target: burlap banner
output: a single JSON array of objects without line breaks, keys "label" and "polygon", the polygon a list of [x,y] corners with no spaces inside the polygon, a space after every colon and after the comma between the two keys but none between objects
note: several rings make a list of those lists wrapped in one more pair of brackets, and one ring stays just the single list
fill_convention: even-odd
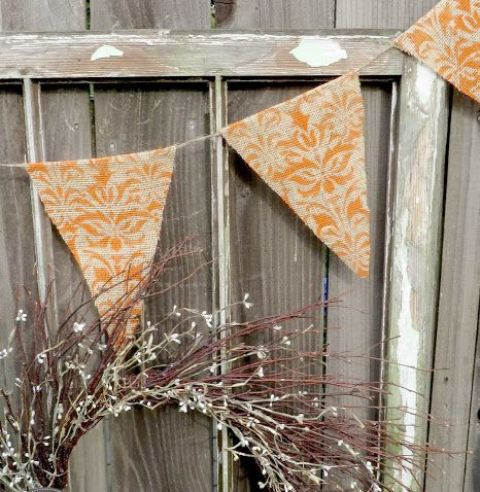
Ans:
[{"label": "burlap banner", "polygon": [[[360,277],[367,277],[369,270],[370,243],[364,139],[364,106],[357,72],[352,72],[283,103],[267,109],[226,127],[220,133],[246,162],[285,202],[313,232],[323,242]],[[176,146],[153,151],[98,159],[29,164],[27,168],[49,215],[80,265],[101,315],[108,314],[109,309],[135,293],[135,288],[153,259],[160,232],[163,210],[172,175]],[[480,102],[480,0],[443,0],[413,26],[395,40],[395,45],[426,63],[461,91]],[[141,315],[142,308],[139,304],[133,317]]]},{"label": "burlap banner", "polygon": [[443,0],[408,30],[397,38],[395,42],[396,46],[425,63],[459,90],[480,103],[480,0]]},{"label": "burlap banner", "polygon": [[[157,246],[165,203],[171,180],[175,153],[175,146],[148,152],[93,159],[29,164],[27,169],[49,216],[75,257],[84,275],[93,296],[97,296],[95,303],[101,316],[107,316],[112,306],[118,308],[129,299],[134,299],[138,285],[152,261]],[[127,325],[126,334],[134,330],[143,307],[138,303]]]},{"label": "burlap banner", "polygon": [[360,277],[368,277],[370,250],[369,219],[365,166],[364,131],[364,110],[358,74],[350,73],[276,106],[272,107],[229,126],[222,133],[227,141],[324,243]]}]

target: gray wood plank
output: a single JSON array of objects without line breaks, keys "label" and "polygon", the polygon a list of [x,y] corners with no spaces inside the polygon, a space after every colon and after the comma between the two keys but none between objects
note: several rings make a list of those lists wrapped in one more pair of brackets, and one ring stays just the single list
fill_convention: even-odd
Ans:
[{"label": "gray wood plank", "polygon": [[[307,227],[257,175],[237,156],[232,153],[230,181],[231,235],[231,253],[232,301],[239,301],[247,291],[254,305],[250,310],[240,309],[236,316],[241,320],[277,314],[298,308],[322,298],[325,269],[325,248]],[[230,121],[234,121],[290,98],[307,89],[312,85],[261,84],[257,85],[232,84],[229,91],[228,115]],[[323,333],[303,337],[296,346],[302,350],[319,350],[323,343]],[[270,339],[272,333],[265,333],[251,341],[262,345]],[[253,466],[249,474],[254,491],[259,477]],[[307,369],[313,374],[320,374],[323,369],[320,363]],[[288,329],[305,328],[308,321],[289,324]],[[246,491],[247,481],[236,482],[236,491]],[[321,319],[322,313],[317,313]]]},{"label": "gray wood plank", "polygon": [[[169,410],[155,414],[136,411],[111,424],[110,431],[113,448],[110,452],[112,461],[109,472],[111,490],[172,491],[194,490],[211,491],[212,473],[211,425],[198,416],[191,418]],[[169,88],[164,92],[159,88],[145,92],[133,91],[98,90],[95,105],[97,120],[97,150],[99,154],[111,154],[152,148],[208,133],[208,126],[206,94],[196,90],[176,91]],[[210,202],[206,145],[202,144],[182,149],[177,156],[174,178],[165,212],[159,248],[172,246],[187,235],[199,235],[198,242],[208,250],[211,243],[210,224]],[[210,6],[208,0],[187,0],[180,2],[172,0],[118,1],[91,0],[91,28],[112,30],[129,28],[182,29],[204,29],[210,27]],[[211,307],[211,284],[208,271],[162,299],[153,299],[147,315],[153,321],[174,304],[185,304],[207,310]],[[191,260],[185,260],[174,266],[169,282],[181,276],[193,267]],[[192,193],[192,182],[199,183]],[[182,118],[174,119],[180,113]],[[187,461],[191,466],[185,469]]]},{"label": "gray wood plank", "polygon": [[179,1],[173,0],[91,0],[91,25],[93,30],[108,30],[150,28],[183,29],[204,29],[210,27],[211,17],[209,0],[183,0]]},{"label": "gray wood plank", "polygon": [[[82,30],[86,27],[86,0],[73,0],[66,2],[62,0],[15,1],[5,0],[0,3],[0,26],[3,31],[37,31]],[[67,98],[63,97],[61,103],[57,96],[55,103],[52,98],[43,101],[49,110],[44,116],[43,121],[47,120],[46,135],[46,143],[53,158],[64,158],[75,157],[75,154],[90,155],[90,148],[86,154],[79,152],[80,148],[87,151],[85,143],[78,139],[78,134],[89,135],[89,118],[79,118],[80,123],[69,121],[73,116],[72,108],[85,102],[79,94],[73,93]],[[102,432],[100,426],[81,442],[72,461],[72,491],[79,492],[90,490],[106,491],[103,478],[105,467]],[[71,290],[70,280],[78,281],[81,277],[65,246],[61,244],[57,235],[53,233],[53,247],[51,241],[51,231],[45,231],[49,237],[48,243],[49,255],[53,257],[57,252],[52,270],[57,269],[56,283],[62,296],[59,303],[64,306]],[[10,264],[15,265],[25,252],[33,263],[35,256],[32,223],[30,185],[24,171],[24,189],[20,190],[17,186],[10,186],[7,193],[1,193],[1,197],[6,197],[11,193],[15,193],[15,201],[24,200],[23,212],[29,216],[30,228],[18,226],[7,227],[7,231],[29,231],[29,236],[22,242],[22,246],[14,248],[16,260]],[[85,472],[86,469],[96,471],[97,480],[93,482],[93,475]],[[28,274],[18,275],[17,280],[31,277],[32,268]],[[74,125],[66,130],[61,124],[69,122]],[[36,153],[41,159],[42,149],[37,148]],[[37,133],[36,144],[40,147],[41,141]],[[52,124],[56,126],[55,135],[52,135]],[[35,132],[39,130],[40,122],[37,120]],[[6,156],[2,156],[1,162],[7,161]],[[85,106],[88,112],[88,99]],[[4,129],[10,125],[2,125]],[[35,107],[39,101],[34,101]],[[79,123],[77,129],[74,123]],[[17,137],[17,141],[23,140]],[[0,236],[4,238],[3,232]]]},{"label": "gray wood plank", "polygon": [[[396,144],[396,178],[394,184],[392,216],[392,229],[388,315],[387,381],[390,385],[385,395],[387,411],[385,416],[396,439],[387,443],[387,450],[395,454],[403,455],[408,451],[396,441],[408,441],[425,447],[428,436],[428,422],[426,418],[430,407],[431,376],[439,290],[441,239],[443,216],[444,169],[446,152],[449,109],[448,89],[446,82],[425,66],[412,58],[407,58],[399,102],[399,134]],[[423,490],[424,475],[423,456],[418,456],[418,466],[406,463],[399,467],[387,462],[384,467],[385,485],[396,491],[411,490],[415,492]]]},{"label": "gray wood plank", "polygon": [[33,31],[37,32],[42,31],[76,31],[86,29],[86,0],[2,0],[0,3],[0,29],[3,31]]},{"label": "gray wood plank", "polygon": [[[31,301],[36,297],[36,280],[34,272],[35,252],[33,241],[33,229],[29,180],[27,173],[24,169],[2,167],[0,171],[0,310],[2,314],[0,322],[0,348],[6,348],[10,332],[18,309],[22,309],[32,316]],[[24,160],[26,151],[25,129],[21,86],[0,86],[0,162],[15,162]],[[13,356],[0,361],[0,386],[11,390],[19,369]],[[29,289],[32,293],[33,299],[26,294]]]},{"label": "gray wood plank", "polygon": [[[386,82],[382,84],[369,84],[362,87],[365,104],[366,161],[368,184],[368,201],[371,212],[371,237],[372,245],[371,254],[370,275],[368,279],[358,279],[334,253],[329,253],[329,298],[340,300],[340,305],[329,307],[327,319],[329,352],[377,358],[380,356],[383,311],[382,300],[384,284],[385,230],[387,199],[387,186],[389,158],[389,141],[391,110],[391,83]],[[348,365],[333,359],[327,364],[327,372],[347,381],[354,382],[378,382],[380,375],[380,365],[378,361],[353,357]],[[368,407],[377,404],[379,401],[363,402],[357,398],[345,396],[335,399],[335,405],[349,407],[347,413],[352,412],[363,418],[376,418],[376,412]]]},{"label": "gray wood plank", "polygon": [[[211,423],[198,415],[186,416],[175,409],[155,412],[135,410],[112,422],[110,430],[112,445],[109,472],[111,490],[125,491],[138,490],[144,492],[197,490],[206,492],[211,490],[212,474]],[[128,86],[95,86],[96,139],[98,156],[152,149],[189,139],[209,132],[207,86],[185,84],[181,87],[149,84],[144,86],[136,84]],[[211,241],[210,226],[210,210],[211,206],[208,149],[208,145],[201,142],[179,150],[160,237],[159,251],[172,247],[187,236],[196,236],[196,245],[204,249],[208,258]],[[209,268],[204,268],[200,273],[168,294],[152,300],[148,307],[147,318],[153,322],[163,317],[174,305],[209,310],[211,305],[211,284]],[[204,260],[197,258],[176,261],[165,280],[166,284],[185,276]],[[189,463],[187,470],[184,463]]]},{"label": "gray wood plank", "polygon": [[[323,295],[325,249],[307,228],[263,182],[236,156],[232,161],[229,186],[230,194],[232,300],[240,298],[244,292],[249,292],[255,305],[249,312],[240,313],[241,316],[255,317],[289,310],[317,299]],[[215,10],[215,27],[223,29],[313,29],[332,28],[334,24],[334,1],[330,0],[265,0],[216,0],[214,4]],[[228,98],[228,120],[234,121],[293,96],[306,88],[299,86],[265,85],[252,88],[232,85]],[[233,487],[236,492],[246,492],[257,489],[258,471],[252,463],[247,462],[233,468]],[[318,348],[322,341],[317,336],[303,341],[305,348]],[[253,51],[257,56],[262,57],[259,51]],[[319,365],[311,371],[321,370]],[[276,64],[281,57],[275,56]]]},{"label": "gray wood plank", "polygon": [[[480,481],[480,344],[477,336],[477,348],[475,362],[475,373],[471,403],[470,428],[468,444],[469,453],[465,470],[465,479],[464,492],[477,492]],[[478,326],[480,330],[480,317],[478,320]]]},{"label": "gray wood plank", "polygon": [[384,29],[390,28],[395,29],[405,29],[411,26],[423,15],[439,2],[436,0],[337,0],[336,7],[336,28],[352,28],[356,29],[365,28],[375,28],[380,27]]},{"label": "gray wood plank", "polygon": [[[76,159],[89,157],[92,155],[89,95],[88,85],[74,86],[45,85],[41,91],[42,146],[44,158],[48,160]],[[72,457],[70,472],[70,491],[75,492],[94,490],[101,492],[106,491],[106,452],[103,425],[99,425],[80,441]],[[53,248],[56,301],[58,318],[61,322],[73,309],[89,298],[88,287],[76,262],[57,230],[53,227],[52,236]],[[97,314],[92,306],[92,318]]]},{"label": "gray wood plank", "polygon": [[[451,123],[445,214],[441,285],[435,361],[436,372],[433,376],[432,403],[431,410],[434,419],[430,429],[430,440],[433,446],[463,452],[470,448],[474,454],[468,459],[467,474],[465,478],[465,466],[467,459],[466,454],[430,456],[426,487],[427,492],[463,491],[464,478],[469,486],[465,490],[471,492],[478,489],[478,456],[480,452],[479,441],[480,436],[477,413],[480,407],[478,397],[478,373],[474,383],[476,342],[477,338],[480,282],[480,204],[478,199],[480,192],[480,168],[478,164],[480,149],[480,124],[478,120],[479,105],[455,91],[453,101]],[[472,387],[475,391],[472,400]]]},{"label": "gray wood plank", "polygon": [[332,27],[334,22],[335,0],[214,0],[215,27],[223,29],[317,29]]},{"label": "gray wood plank", "polygon": [[[256,34],[241,32],[218,33],[214,31],[197,31],[191,34],[150,31],[139,32],[66,34],[44,34],[0,35],[0,72],[5,79],[17,79],[21,77],[56,79],[61,78],[166,77],[171,78],[217,76],[322,76],[343,75],[346,71],[359,69],[362,75],[401,75],[403,56],[399,50],[390,49],[382,57],[374,58],[391,45],[393,34],[391,30],[359,33],[349,31],[340,33],[336,36],[333,30],[293,32],[284,35],[274,32],[264,32]],[[335,63],[316,56],[317,50],[320,54],[325,45],[335,47],[339,59]],[[317,49],[308,48],[312,43],[318,45]]]}]

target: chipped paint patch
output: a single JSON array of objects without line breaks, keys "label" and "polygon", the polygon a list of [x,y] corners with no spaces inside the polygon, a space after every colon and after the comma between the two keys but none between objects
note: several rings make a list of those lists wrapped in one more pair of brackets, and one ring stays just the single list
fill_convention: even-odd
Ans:
[{"label": "chipped paint patch", "polygon": [[103,45],[98,48],[95,51],[91,56],[90,60],[93,61],[100,59],[108,58],[113,57],[121,57],[125,54],[123,51],[113,46],[109,45]]},{"label": "chipped paint patch", "polygon": [[[398,322],[400,337],[396,343],[394,360],[399,363],[399,393],[401,400],[401,406],[404,410],[402,418],[402,424],[404,431],[403,435],[406,442],[411,443],[415,442],[417,422],[415,412],[417,405],[417,370],[421,344],[420,333],[415,322],[415,294],[409,275],[408,252],[400,247],[397,251],[397,257],[395,262],[401,283],[401,291],[400,310]],[[414,469],[412,464],[408,463],[394,472],[399,482],[405,485],[411,483],[414,475]],[[408,212],[403,212],[400,223],[402,237],[407,237],[408,221]],[[413,452],[405,445],[402,449],[402,455],[413,459]]]},{"label": "chipped paint patch", "polygon": [[342,48],[339,42],[331,39],[314,39],[302,38],[297,47],[290,51],[290,52],[294,57],[310,66],[315,67],[328,66],[339,61],[340,60],[348,58],[347,52]]},{"label": "chipped paint patch", "polygon": [[415,104],[419,105],[419,110],[425,115],[429,114],[424,108],[429,107],[429,102],[433,92],[433,87],[437,77],[436,73],[425,64],[420,63],[416,68],[415,80],[414,90],[414,97],[410,98],[409,105],[411,107]]}]

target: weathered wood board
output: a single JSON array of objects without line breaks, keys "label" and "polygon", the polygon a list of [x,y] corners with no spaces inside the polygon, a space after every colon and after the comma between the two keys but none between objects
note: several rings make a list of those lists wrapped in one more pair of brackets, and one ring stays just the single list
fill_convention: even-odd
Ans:
[{"label": "weathered wood board", "polygon": [[[73,44],[62,35],[19,35],[8,42],[0,35],[0,51],[9,48],[0,60],[1,77],[16,80],[21,77],[95,79],[121,77],[169,77],[170,84],[134,86],[97,83],[92,93],[87,84],[40,86],[26,79],[26,100],[18,86],[0,86],[0,162],[22,161],[26,158],[68,158],[148,148],[207,133],[213,128],[211,111],[216,92],[206,93],[207,84],[187,87],[180,79],[189,76],[283,77],[287,74],[305,78],[338,75],[363,63],[385,47],[394,33],[362,33],[364,45],[349,32],[339,42],[348,57],[328,67],[311,67],[289,53],[304,39],[328,39],[322,29],[405,29],[437,2],[431,0],[216,0],[212,11],[209,0],[130,0],[90,0],[88,9],[84,0],[15,0],[1,0],[0,26],[3,31],[60,31],[152,29],[145,42],[134,32],[110,34],[78,34]],[[389,231],[395,224],[388,215],[390,200],[398,188],[391,165],[390,117],[396,104],[390,88],[398,84],[384,76],[400,77],[404,56],[392,49],[363,73],[369,76],[384,75],[382,83],[364,83],[367,109],[367,146],[374,247],[373,276],[368,282],[359,282],[322,246],[281,202],[237,157],[230,160],[230,173],[224,176],[227,193],[224,199],[231,227],[229,234],[232,300],[249,291],[256,306],[242,317],[288,309],[322,294],[326,277],[330,297],[341,297],[343,307],[328,310],[326,339],[332,350],[378,351],[381,337],[389,334],[386,309],[397,313],[399,270],[393,272],[393,293],[389,291],[390,260]],[[441,285],[434,279],[440,238],[428,253],[431,271],[416,271],[430,287],[413,310],[426,327],[422,344],[433,348],[435,291],[441,288],[435,347],[423,354],[421,363],[428,369],[435,358],[431,410],[440,421],[450,421],[450,427],[430,425],[432,443],[461,450],[478,448],[478,366],[474,380],[479,297],[476,236],[479,216],[475,199],[480,192],[476,169],[479,137],[476,106],[456,94],[452,106]],[[140,412],[92,433],[78,449],[72,467],[72,492],[127,490],[152,491],[218,490],[213,435],[208,422],[189,416],[181,418],[173,408],[153,417]],[[35,291],[34,269],[36,254],[49,279],[55,275],[55,299],[60,317],[67,308],[69,292],[82,279],[64,244],[37,212],[32,213],[29,183],[24,170],[0,169],[0,249],[0,310],[10,316],[27,301],[19,286],[28,285]],[[202,143],[182,150],[159,248],[163,248],[188,234],[194,234],[210,258],[212,244],[217,248],[215,209],[212,205],[215,161],[210,162],[209,146]],[[280,84],[238,81],[220,82],[227,87],[228,117],[230,121],[286,98],[307,86],[300,82]],[[428,467],[426,491],[475,491],[480,475],[478,453],[470,456],[442,457]],[[154,319],[176,299],[204,309],[218,293],[211,272],[205,271],[177,295],[153,301],[148,310]],[[248,464],[239,468],[222,467],[235,492],[256,490],[255,469]],[[328,367],[351,378],[379,378],[378,362]],[[168,33],[157,29],[275,29],[277,34],[215,32]],[[0,384],[15,368],[0,360]],[[438,204],[430,194],[437,213],[430,239],[439,238]],[[430,376],[421,376],[420,384],[428,394]],[[121,56],[101,57],[110,54],[107,45],[123,52]],[[195,266],[193,261],[178,266],[180,274]],[[189,193],[191,180],[197,183],[199,195]],[[0,349],[8,327],[0,324]],[[422,398],[419,408],[429,410],[428,399]],[[305,345],[314,346],[320,340],[309,339]],[[45,239],[39,258],[39,238]],[[410,251],[414,265],[419,253]],[[398,228],[395,241],[403,241]],[[422,425],[418,437],[428,431]]]},{"label": "weathered wood board", "polygon": [[287,0],[212,0],[215,8],[215,27],[222,29],[250,29],[273,29],[284,30],[301,29],[299,30],[330,28],[334,27],[335,5],[335,0],[299,0],[293,1]]},{"label": "weathered wood board", "polygon": [[[364,84],[363,89],[366,114],[365,128],[366,136],[366,154],[368,185],[368,201],[372,216],[371,227],[372,250],[369,280],[358,279],[333,253],[329,253],[329,295],[331,299],[339,299],[339,305],[333,304],[328,310],[327,326],[329,351],[333,353],[342,353],[352,357],[349,364],[339,362],[334,358],[327,364],[327,372],[343,379],[354,382],[369,381],[380,386],[380,373],[381,341],[385,336],[383,323],[384,307],[383,303],[386,247],[387,205],[387,191],[390,174],[389,149],[391,143],[392,81],[381,84]],[[347,396],[336,399],[335,404],[341,407],[347,405],[346,411],[367,418],[378,417],[375,408],[379,402],[373,393],[372,400],[363,402],[357,398]]]},{"label": "weathered wood board", "polygon": [[[31,302],[36,298],[35,249],[32,241],[33,231],[32,214],[29,181],[25,169],[0,168],[0,311],[1,315],[0,328],[0,350],[6,348],[10,333],[14,326],[17,310],[22,309],[31,316]],[[26,152],[25,126],[21,85],[11,86],[0,86],[0,159],[5,162],[25,158]],[[5,387],[11,390],[19,368],[13,357],[8,357],[0,361],[0,387]]]},{"label": "weathered wood board", "polygon": [[[75,34],[68,36],[64,34],[36,34],[0,35],[0,69],[3,78],[17,78],[21,77],[42,78],[166,77],[239,76],[280,76],[294,73],[298,76],[310,76],[341,75],[347,71],[362,68],[361,73],[367,75],[401,75],[402,55],[398,50],[390,49],[381,57],[375,57],[390,47],[393,35],[392,31],[365,32],[360,35],[346,31],[332,41],[328,32],[317,31],[269,34],[198,31],[190,34],[153,31],[132,31],[120,33]],[[326,45],[331,48],[333,43],[338,53],[336,62],[326,63],[319,59],[302,61],[303,55],[294,50],[300,47],[305,44],[317,43],[318,49]]]},{"label": "weathered wood board", "polygon": [[[471,492],[477,491],[480,477],[480,439],[479,358],[477,337],[480,287],[480,206],[478,198],[480,187],[480,170],[478,159],[480,148],[479,106],[459,93],[455,93],[453,99],[448,166],[440,300],[435,361],[436,372],[433,379],[431,410],[434,420],[431,425],[430,438],[434,447],[443,448],[462,453],[451,456],[432,456],[429,465],[426,488],[427,492],[444,492],[456,490]],[[461,454],[469,450],[472,455]]]},{"label": "weathered wood board", "polygon": [[[197,489],[205,492],[211,489],[212,473],[211,426],[200,416],[185,416],[174,409],[155,413],[137,410],[112,421],[110,425],[111,451],[109,473],[109,484],[112,490],[169,490],[176,491]],[[162,84],[130,85],[96,85],[94,90],[95,98],[96,145],[98,155],[125,153],[162,147],[208,132],[208,94],[206,85],[186,84],[181,87],[166,87]],[[205,258],[189,258],[176,261],[169,269],[165,283],[170,284],[180,281],[198,266],[195,261],[208,261],[211,240],[210,225],[210,210],[211,206],[208,147],[203,143],[178,150],[173,181],[168,197],[159,242],[159,254],[174,246],[189,236],[196,236],[196,246],[205,250]],[[193,279],[183,283],[167,294],[151,300],[147,310],[147,318],[153,322],[161,320],[175,306],[207,310],[211,307],[211,284],[209,267],[205,266]],[[185,462],[190,463],[188,473],[183,472]],[[196,183],[193,191],[191,183]]]}]

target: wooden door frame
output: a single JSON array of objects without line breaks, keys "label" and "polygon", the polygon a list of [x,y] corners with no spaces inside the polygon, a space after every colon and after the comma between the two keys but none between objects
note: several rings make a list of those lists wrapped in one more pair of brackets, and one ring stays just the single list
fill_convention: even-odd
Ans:
[{"label": "wooden door frame", "polygon": [[[447,84],[426,67],[393,48],[376,57],[389,46],[396,33],[392,31],[320,31],[283,34],[272,32],[179,32],[138,30],[133,32],[61,34],[22,34],[0,35],[0,82],[18,82],[23,83],[28,161],[43,159],[38,120],[39,85],[49,81],[92,81],[122,79],[206,80],[210,86],[211,130],[216,133],[226,122],[226,85],[229,80],[241,78],[298,78],[319,79],[338,76],[362,66],[361,75],[368,78],[393,78],[388,188],[382,333],[389,362],[381,372],[392,385],[385,401],[387,407],[408,407],[420,416],[428,414],[438,298],[443,216],[443,190],[449,107]],[[212,161],[214,254],[220,260],[214,271],[215,309],[229,304],[229,234],[228,159],[224,141],[219,136],[212,144]],[[32,196],[39,288],[42,295],[50,279],[47,271],[48,253],[44,239],[48,221],[34,190]],[[421,444],[427,441],[428,426],[424,418],[408,412],[388,411],[386,416],[403,439],[408,439]],[[321,46],[335,46],[343,55],[336,63],[314,66],[297,59],[292,52],[302,42],[314,42]],[[392,490],[402,490],[397,482],[408,484],[412,490],[421,490],[424,479],[421,469],[414,479],[387,462],[384,470],[386,481]],[[226,434],[220,436],[220,457],[217,477],[222,491],[230,490],[231,477],[225,450]],[[400,454],[406,450],[390,449]]]}]

